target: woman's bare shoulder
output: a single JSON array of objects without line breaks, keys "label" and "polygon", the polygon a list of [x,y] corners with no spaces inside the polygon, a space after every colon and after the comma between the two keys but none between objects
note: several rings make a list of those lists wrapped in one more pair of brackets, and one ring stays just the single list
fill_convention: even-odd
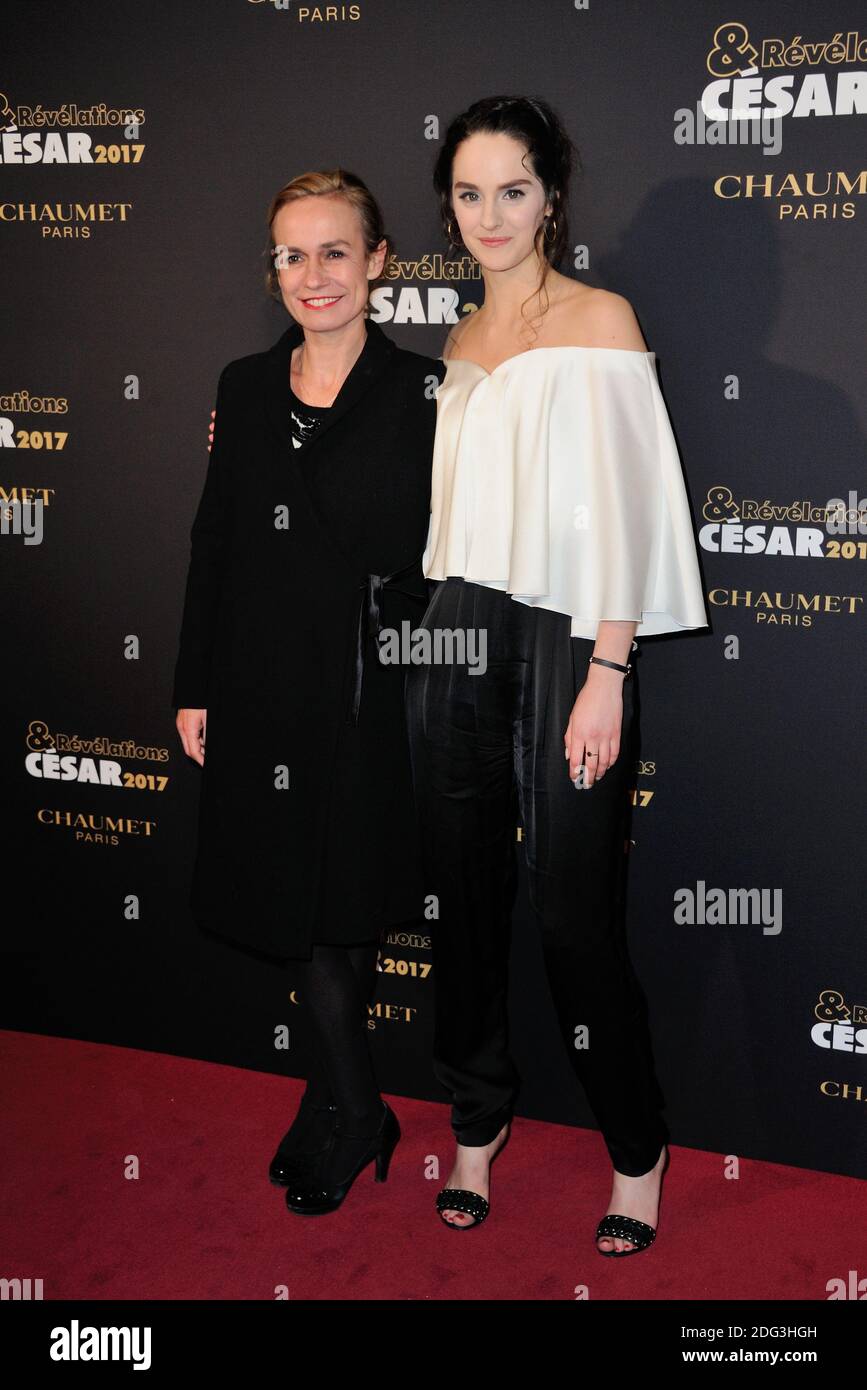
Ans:
[{"label": "woman's bare shoulder", "polygon": [[444,361],[448,361],[450,357],[460,355],[460,345],[465,335],[468,325],[480,310],[474,310],[461,318],[458,322],[451,326],[445,342],[442,355]]},{"label": "woman's bare shoulder", "polygon": [[561,322],[561,333],[577,346],[617,348],[644,352],[648,350],[632,305],[624,296],[601,288],[582,286],[584,293],[576,295],[564,304]]}]

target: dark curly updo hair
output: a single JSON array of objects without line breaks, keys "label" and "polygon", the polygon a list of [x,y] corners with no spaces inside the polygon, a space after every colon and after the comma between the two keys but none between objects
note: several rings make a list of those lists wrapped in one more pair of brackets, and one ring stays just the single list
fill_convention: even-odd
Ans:
[{"label": "dark curly updo hair", "polygon": [[544,287],[549,267],[557,267],[569,242],[567,215],[569,184],[573,170],[581,171],[580,158],[560,119],[548,103],[538,97],[496,96],[479,100],[450,122],[434,167],[433,184],[439,198],[443,230],[451,248],[462,244],[453,239],[456,229],[451,189],[455,154],[462,142],[476,133],[504,133],[526,147],[532,171],[541,182],[553,211],[538,227],[534,241],[543,269],[538,291]]}]

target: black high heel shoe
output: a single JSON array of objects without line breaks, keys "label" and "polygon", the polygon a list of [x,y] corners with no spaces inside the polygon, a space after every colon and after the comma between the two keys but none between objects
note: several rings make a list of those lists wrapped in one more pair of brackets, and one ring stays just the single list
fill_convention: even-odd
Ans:
[{"label": "black high heel shoe", "polygon": [[[594,1239],[594,1244],[601,1238],[620,1238],[632,1243],[633,1248],[628,1250],[603,1250],[596,1244],[597,1251],[603,1256],[621,1258],[638,1253],[649,1248],[655,1240],[659,1221],[657,1216],[657,1228],[646,1223],[620,1214],[612,1213],[602,1218],[597,1227]],[[659,1208],[661,1211],[662,1182],[670,1162],[670,1152],[666,1146],[666,1156],[660,1172],[660,1191]]]},{"label": "black high heel shoe", "polygon": [[[310,1103],[304,1093],[295,1120],[281,1140],[269,1166],[269,1181],[275,1185],[284,1186],[289,1183],[303,1181],[306,1176],[311,1176],[317,1162],[328,1149],[337,1117],[336,1105],[323,1106]],[[313,1136],[307,1145],[303,1140],[301,1148],[297,1139],[299,1120],[309,1121],[309,1127]]]},{"label": "black high heel shoe", "polygon": [[[443,1223],[454,1230],[470,1230],[480,1226],[490,1212],[490,1201],[473,1190],[445,1187],[437,1193],[435,1205]],[[468,1224],[451,1221],[444,1215],[448,1209],[472,1216],[474,1220]],[[505,1127],[506,1135],[499,1147],[489,1159],[489,1173],[494,1160],[503,1150],[511,1137],[511,1119]]]},{"label": "black high heel shoe", "polygon": [[[286,1205],[289,1210],[304,1215],[326,1214],[336,1210],[342,1203],[356,1178],[368,1164],[375,1160],[375,1182],[386,1181],[392,1154],[401,1135],[400,1127],[396,1116],[387,1103],[383,1101],[383,1116],[376,1134],[372,1136],[354,1135],[346,1132],[338,1117],[328,1147],[311,1172],[299,1181],[290,1182],[286,1191]],[[359,1153],[359,1144],[364,1146]]]}]

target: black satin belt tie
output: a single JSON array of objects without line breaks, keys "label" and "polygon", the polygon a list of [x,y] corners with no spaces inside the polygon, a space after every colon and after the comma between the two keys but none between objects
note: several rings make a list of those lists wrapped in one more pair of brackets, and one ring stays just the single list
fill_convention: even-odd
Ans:
[{"label": "black satin belt tie", "polygon": [[[408,565],[387,575],[369,574],[360,586],[363,591],[359,612],[354,678],[350,714],[346,722],[357,726],[359,715],[367,640],[370,635],[378,641],[382,626],[381,602],[383,589],[386,585],[393,587],[396,591],[427,600],[427,590],[421,566],[422,553]],[[393,582],[412,573],[416,570],[420,584],[413,588],[402,587]]]}]

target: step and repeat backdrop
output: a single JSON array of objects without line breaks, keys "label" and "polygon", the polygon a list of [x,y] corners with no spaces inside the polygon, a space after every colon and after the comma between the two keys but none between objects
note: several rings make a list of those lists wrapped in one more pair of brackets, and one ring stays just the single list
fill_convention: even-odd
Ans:
[{"label": "step and repeat backdrop", "polygon": [[[266,210],[275,190],[301,171],[340,164],[362,176],[382,204],[397,253],[372,315],[400,346],[439,356],[448,326],[481,302],[483,283],[471,257],[448,258],[430,175],[449,118],[486,94],[543,95],[559,112],[580,152],[565,273],[627,296],[655,353],[687,478],[711,629],[641,643],[642,742],[631,780],[627,914],[630,948],[649,1003],[657,1062],[674,1143],[858,1176],[867,1169],[867,957],[863,912],[867,361],[865,334],[867,26],[860,3],[679,4],[674,0],[371,0],[322,6],[264,0],[152,1],[147,6],[19,0],[6,8],[0,68],[0,489],[3,575],[4,1027],[158,1050],[299,1077],[306,1072],[297,968],[220,940],[197,925],[188,907],[201,770],[183,755],[169,704],[193,517],[208,465],[207,426],[222,365],[273,344],[289,321],[263,289]],[[384,1091],[446,1101],[430,1071],[433,923],[421,917],[385,934],[369,1030]],[[512,1043],[523,1083],[518,1113],[567,1124],[594,1125],[557,1034],[522,872],[513,936]],[[251,707],[249,738],[268,738]]]}]

